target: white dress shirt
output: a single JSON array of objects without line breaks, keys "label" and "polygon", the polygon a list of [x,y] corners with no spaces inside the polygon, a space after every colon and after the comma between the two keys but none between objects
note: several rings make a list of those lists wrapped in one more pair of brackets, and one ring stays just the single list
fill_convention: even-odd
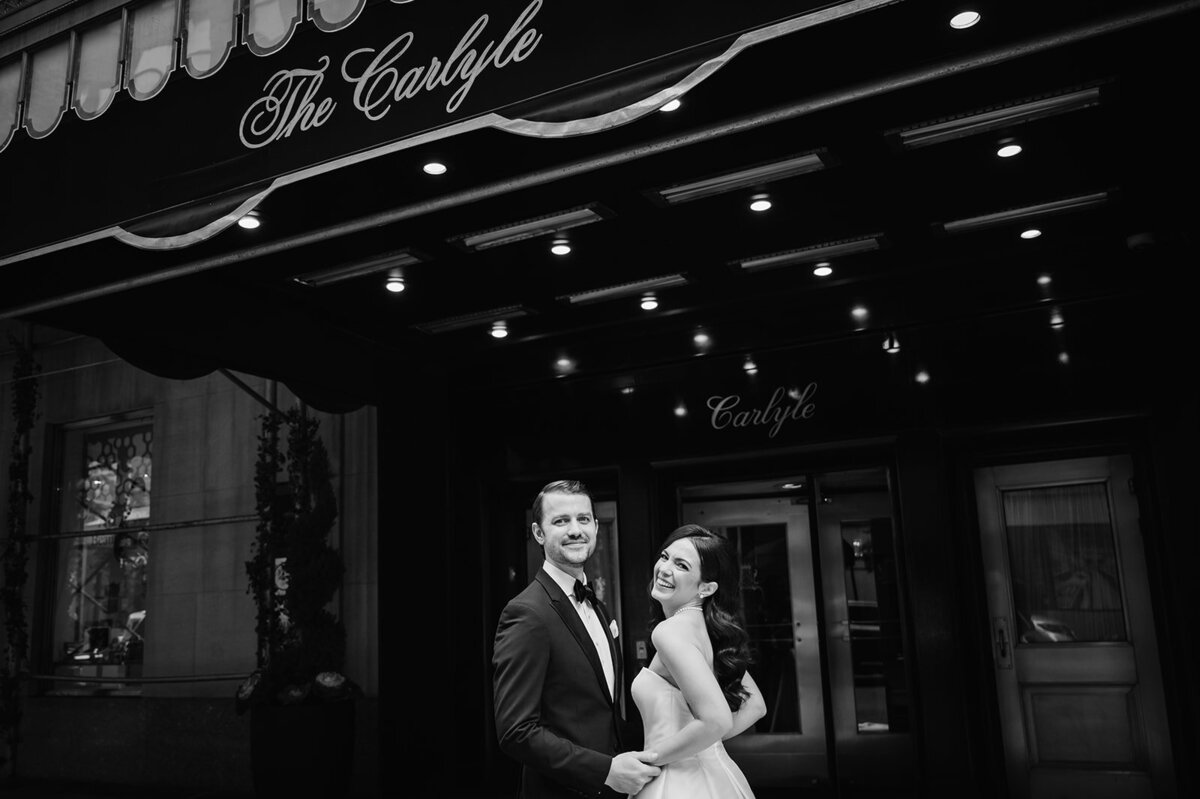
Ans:
[{"label": "white dress shirt", "polygon": [[[573,587],[576,579],[546,559],[543,564],[543,570],[562,588],[584,624],[594,644],[600,660],[611,699],[614,695],[615,671],[609,641],[610,632],[604,626],[597,613],[587,601],[579,602],[574,598]],[[586,574],[582,581],[586,584]]]}]

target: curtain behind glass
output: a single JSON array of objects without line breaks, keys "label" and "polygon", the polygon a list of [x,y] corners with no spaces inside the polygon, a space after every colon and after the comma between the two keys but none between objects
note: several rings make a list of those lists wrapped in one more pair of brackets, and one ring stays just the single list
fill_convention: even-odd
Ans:
[{"label": "curtain behind glass", "polygon": [[1009,548],[1013,598],[1022,643],[1058,643],[1074,641],[1125,641],[1126,635],[1121,586],[1106,483],[1003,491],[1004,517]]}]

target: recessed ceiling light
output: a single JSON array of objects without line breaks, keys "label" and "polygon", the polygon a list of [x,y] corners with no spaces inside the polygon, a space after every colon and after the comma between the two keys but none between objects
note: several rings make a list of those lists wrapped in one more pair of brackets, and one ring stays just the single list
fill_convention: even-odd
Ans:
[{"label": "recessed ceiling light", "polygon": [[1065,324],[1064,319],[1060,310],[1056,308],[1051,310],[1050,321],[1050,327],[1057,329],[1062,328]]},{"label": "recessed ceiling light", "polygon": [[497,320],[492,325],[489,332],[493,338],[500,339],[507,337],[508,333],[507,324],[505,320]]},{"label": "recessed ceiling light", "polygon": [[851,311],[852,316],[859,321],[866,319],[869,314],[868,309],[861,305],[859,306],[855,306]]},{"label": "recessed ceiling light", "polygon": [[782,484],[781,483],[780,488],[786,490],[796,490],[804,488],[804,483],[786,482]]},{"label": "recessed ceiling light", "polygon": [[1048,274],[1042,274],[1038,276],[1037,281],[1038,285],[1043,286],[1048,286],[1052,281],[1052,277]]},{"label": "recessed ceiling light", "polygon": [[654,293],[652,292],[648,292],[642,297],[640,305],[642,309],[648,311],[658,309],[658,302]]},{"label": "recessed ceiling light", "polygon": [[885,351],[891,354],[897,354],[900,350],[900,344],[895,333],[890,333],[885,339],[882,346]]},{"label": "recessed ceiling light", "polygon": [[425,173],[431,175],[441,175],[447,173],[447,167],[445,164],[435,161],[431,161],[424,164],[422,168]]},{"label": "recessed ceiling light", "polygon": [[386,280],[385,287],[389,292],[396,293],[400,293],[404,291],[406,287],[405,282],[403,277],[398,275],[391,275]]},{"label": "recessed ceiling light", "polygon": [[663,105],[659,110],[663,112],[670,112],[676,110],[681,107],[681,101],[679,98],[675,98]]},{"label": "recessed ceiling light", "polygon": [[1061,364],[1066,365],[1069,363],[1070,358],[1068,352],[1064,351],[1059,353],[1058,360]]},{"label": "recessed ceiling light", "polygon": [[772,207],[772,203],[767,194],[757,194],[751,197],[751,201],[749,206],[752,211],[759,212],[763,212],[768,210]]},{"label": "recessed ceiling light", "polygon": [[630,385],[620,387],[620,393],[624,395],[631,395],[636,391],[635,386]]},{"label": "recessed ceiling light", "polygon": [[675,416],[681,418],[687,416],[688,411],[686,405],[681,402],[675,406],[674,411]]},{"label": "recessed ceiling light", "polygon": [[957,30],[965,29],[973,26],[981,20],[981,16],[977,11],[968,10],[959,13],[953,16],[950,21],[950,26]]},{"label": "recessed ceiling light", "polygon": [[712,344],[711,337],[705,331],[699,331],[693,335],[693,341],[696,346],[700,348],[706,348]]},{"label": "recessed ceiling light", "polygon": [[825,277],[829,276],[834,272],[829,262],[820,262],[814,267],[813,272],[814,276],[821,277]]},{"label": "recessed ceiling light", "polygon": [[563,256],[571,252],[571,248],[568,242],[565,238],[558,238],[553,240],[550,250],[554,255]]},{"label": "recessed ceiling light", "polygon": [[1028,240],[1034,239],[1042,235],[1042,230],[1035,228],[1031,228],[1025,230],[1020,233],[1020,238]]},{"label": "recessed ceiling light", "polygon": [[915,378],[914,378],[917,383],[922,384],[927,384],[931,379],[929,372],[925,370],[921,370],[916,373]]},{"label": "recessed ceiling light", "polygon": [[757,374],[758,368],[756,364],[750,356],[747,356],[743,364],[743,368],[746,373],[752,375]]},{"label": "recessed ceiling light", "polygon": [[1011,140],[1003,140],[997,150],[996,155],[1001,158],[1010,158],[1019,154],[1023,151],[1022,146]]},{"label": "recessed ceiling light", "polygon": [[256,211],[251,211],[237,220],[238,226],[244,229],[251,230],[260,227],[261,222]]}]

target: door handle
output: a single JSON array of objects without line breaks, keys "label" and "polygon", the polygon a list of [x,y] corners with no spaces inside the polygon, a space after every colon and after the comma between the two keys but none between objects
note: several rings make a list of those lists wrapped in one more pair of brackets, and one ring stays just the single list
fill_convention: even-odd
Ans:
[{"label": "door handle", "polygon": [[996,668],[1012,669],[1012,648],[1008,617],[994,617],[992,621]]},{"label": "door handle", "polygon": [[839,625],[843,628],[843,632],[841,636],[842,641],[851,642],[851,627],[849,619],[843,619],[839,621]]}]

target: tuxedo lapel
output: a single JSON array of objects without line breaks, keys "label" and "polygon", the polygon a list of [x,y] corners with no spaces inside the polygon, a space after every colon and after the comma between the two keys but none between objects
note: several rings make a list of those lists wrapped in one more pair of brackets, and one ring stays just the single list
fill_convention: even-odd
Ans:
[{"label": "tuxedo lapel", "polygon": [[539,570],[536,577],[547,593],[553,608],[585,654],[606,697],[612,700],[605,678],[603,670],[596,647],[580,616],[565,593],[544,570]]},{"label": "tuxedo lapel", "polygon": [[610,614],[603,602],[598,599],[594,605],[605,631],[605,637],[608,644],[611,657],[614,668],[614,689],[612,697],[614,705],[619,705],[619,697],[623,686],[622,663],[621,655],[616,639],[612,634],[612,622]]}]

